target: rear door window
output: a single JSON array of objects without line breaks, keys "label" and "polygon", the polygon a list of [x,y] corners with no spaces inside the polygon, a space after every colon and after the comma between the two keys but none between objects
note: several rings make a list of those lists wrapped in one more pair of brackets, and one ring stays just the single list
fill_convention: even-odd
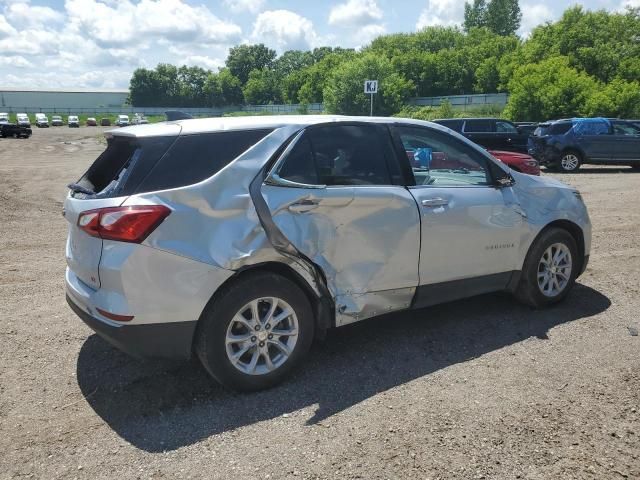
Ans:
[{"label": "rear door window", "polygon": [[308,128],[284,160],[277,172],[278,176],[286,180],[302,184],[335,186],[358,185],[403,185],[405,180],[397,160],[389,132],[385,125],[325,125]]},{"label": "rear door window", "polygon": [[339,126],[322,126],[309,129],[308,136],[313,153],[320,184],[329,185],[388,185],[392,184],[388,163],[395,161],[394,154],[389,134],[383,127],[372,125],[341,125]]}]

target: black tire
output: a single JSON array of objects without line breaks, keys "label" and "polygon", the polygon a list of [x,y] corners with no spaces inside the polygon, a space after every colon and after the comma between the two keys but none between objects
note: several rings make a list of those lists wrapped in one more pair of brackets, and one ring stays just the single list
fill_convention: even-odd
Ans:
[{"label": "black tire", "polygon": [[[578,171],[583,162],[582,156],[579,151],[572,150],[568,150],[563,152],[561,156],[556,165],[559,171],[565,173],[573,173]],[[569,165],[575,165],[576,166],[571,167]],[[578,162],[575,164],[572,161]]]},{"label": "black tire", "polygon": [[[291,370],[299,365],[309,350],[313,341],[315,323],[312,309],[304,292],[293,282],[279,275],[266,272],[261,272],[242,277],[217,292],[208,304],[200,318],[195,341],[195,352],[205,368],[218,382],[231,389],[239,391],[256,391],[272,387],[284,380]],[[298,337],[291,353],[284,363],[271,372],[258,375],[252,375],[241,371],[233,365],[227,353],[226,340],[227,331],[234,316],[246,305],[253,300],[265,297],[276,297],[285,301],[294,311],[298,321]]]},{"label": "black tire", "polygon": [[[561,301],[567,296],[574,284],[579,271],[579,265],[582,260],[578,256],[578,250],[574,237],[564,229],[552,227],[545,230],[538,236],[530,248],[524,263],[519,284],[514,294],[519,301],[527,305],[537,308],[545,307]],[[544,253],[552,244],[563,244],[570,250],[572,264],[568,282],[556,296],[546,296],[541,290],[538,283],[539,266]]]}]

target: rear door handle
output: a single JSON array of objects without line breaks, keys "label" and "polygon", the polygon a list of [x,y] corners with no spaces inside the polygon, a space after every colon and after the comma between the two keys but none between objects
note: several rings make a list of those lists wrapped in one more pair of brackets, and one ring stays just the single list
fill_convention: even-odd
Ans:
[{"label": "rear door handle", "polygon": [[428,208],[444,206],[448,205],[449,201],[445,199],[438,197],[435,198],[427,199],[421,201],[423,207],[430,207]]},{"label": "rear door handle", "polygon": [[304,199],[296,202],[288,206],[289,211],[296,213],[303,213],[314,209],[319,206],[320,200],[318,199]]}]

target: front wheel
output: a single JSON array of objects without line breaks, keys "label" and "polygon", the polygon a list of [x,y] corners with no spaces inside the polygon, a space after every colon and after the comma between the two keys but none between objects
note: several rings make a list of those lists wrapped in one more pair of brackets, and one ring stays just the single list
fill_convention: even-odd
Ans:
[{"label": "front wheel", "polygon": [[541,233],[529,250],[523,266],[520,282],[515,293],[516,298],[526,304],[537,308],[547,306],[558,302],[564,299],[574,285],[579,266],[578,250],[573,236],[565,230],[557,228],[549,228]]},{"label": "front wheel", "polygon": [[240,279],[217,293],[205,309],[201,318],[196,339],[196,352],[207,371],[222,384],[232,389],[242,391],[254,391],[271,387],[282,381],[301,361],[311,346],[314,333],[314,319],[312,310],[305,294],[296,284],[281,276],[269,273],[257,273]]},{"label": "front wheel", "polygon": [[561,172],[567,173],[571,173],[577,171],[580,167],[582,161],[581,157],[579,153],[574,151],[568,151],[563,153],[558,163],[558,167]]}]

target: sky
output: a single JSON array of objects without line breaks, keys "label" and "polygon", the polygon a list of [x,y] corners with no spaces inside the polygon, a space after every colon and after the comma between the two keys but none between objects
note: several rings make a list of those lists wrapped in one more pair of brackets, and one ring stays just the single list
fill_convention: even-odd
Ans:
[{"label": "sky", "polygon": [[[145,0],[0,0],[0,87],[55,88],[127,88],[131,74],[138,67],[154,68],[159,62],[200,66],[215,71],[223,64],[230,47],[242,43],[263,43],[280,53],[289,49],[308,49],[324,45],[359,48],[383,33],[410,32],[432,25],[454,25],[462,23],[464,4],[461,0]],[[521,0],[522,24],[519,34],[525,38],[535,25],[557,19],[565,9],[578,3],[589,9],[624,10],[627,6],[640,7],[640,0],[589,0],[582,2],[559,0]]]}]

